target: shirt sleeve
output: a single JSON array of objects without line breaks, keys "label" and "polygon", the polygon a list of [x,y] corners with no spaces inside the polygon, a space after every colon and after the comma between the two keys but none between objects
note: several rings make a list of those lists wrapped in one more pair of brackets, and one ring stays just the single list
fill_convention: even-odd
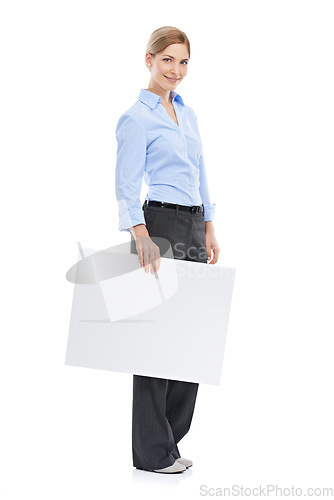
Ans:
[{"label": "shirt sleeve", "polygon": [[[199,179],[200,185],[199,189],[202,202],[204,206],[204,221],[212,221],[214,218],[216,203],[212,203],[210,199],[206,169],[202,147],[201,143],[201,152],[199,162]],[[197,124],[197,116],[194,111],[195,118]]]},{"label": "shirt sleeve", "polygon": [[119,230],[130,232],[130,227],[140,224],[145,224],[145,220],[140,199],[140,195],[146,160],[146,135],[141,125],[129,114],[125,113],[120,118],[116,126],[117,154],[115,174],[115,192],[118,204],[119,222]]},{"label": "shirt sleeve", "polygon": [[199,189],[203,205],[204,205],[204,221],[212,221],[214,218],[216,203],[211,203],[210,198],[206,170],[204,158],[202,151],[199,164],[199,175],[200,187]]}]

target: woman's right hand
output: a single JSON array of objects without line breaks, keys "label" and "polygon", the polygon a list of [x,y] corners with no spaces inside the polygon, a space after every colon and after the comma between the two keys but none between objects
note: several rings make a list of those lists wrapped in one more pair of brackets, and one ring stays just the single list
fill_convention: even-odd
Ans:
[{"label": "woman's right hand", "polygon": [[136,247],[141,267],[145,267],[145,272],[148,273],[150,266],[151,274],[159,270],[161,261],[160,250],[159,246],[154,243],[150,237],[146,227],[143,223],[130,228],[131,231],[136,243]]}]

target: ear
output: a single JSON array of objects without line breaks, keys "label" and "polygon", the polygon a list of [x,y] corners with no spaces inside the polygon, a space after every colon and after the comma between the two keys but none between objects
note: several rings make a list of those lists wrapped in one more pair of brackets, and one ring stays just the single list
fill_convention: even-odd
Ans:
[{"label": "ear", "polygon": [[150,53],[146,53],[145,58],[145,62],[148,67],[151,67],[152,62],[152,58]]}]

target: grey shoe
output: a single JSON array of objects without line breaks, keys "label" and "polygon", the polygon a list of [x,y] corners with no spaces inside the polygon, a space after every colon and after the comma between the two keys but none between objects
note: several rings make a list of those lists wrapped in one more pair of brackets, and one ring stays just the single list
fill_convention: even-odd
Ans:
[{"label": "grey shoe", "polygon": [[176,460],[175,461],[172,465],[165,468],[155,470],[154,468],[153,470],[154,472],[165,473],[178,473],[182,472],[187,469],[186,468],[185,466]]},{"label": "grey shoe", "polygon": [[190,467],[194,464],[193,463],[191,460],[181,457],[175,460],[177,460],[178,461],[185,466],[186,466],[186,468]]}]

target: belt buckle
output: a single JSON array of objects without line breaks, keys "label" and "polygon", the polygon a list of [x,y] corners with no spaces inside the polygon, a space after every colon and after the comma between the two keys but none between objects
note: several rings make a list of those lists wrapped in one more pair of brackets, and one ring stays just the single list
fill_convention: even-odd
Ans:
[{"label": "belt buckle", "polygon": [[190,211],[192,212],[190,213],[195,213],[197,211],[197,207],[195,206],[191,206]]}]

